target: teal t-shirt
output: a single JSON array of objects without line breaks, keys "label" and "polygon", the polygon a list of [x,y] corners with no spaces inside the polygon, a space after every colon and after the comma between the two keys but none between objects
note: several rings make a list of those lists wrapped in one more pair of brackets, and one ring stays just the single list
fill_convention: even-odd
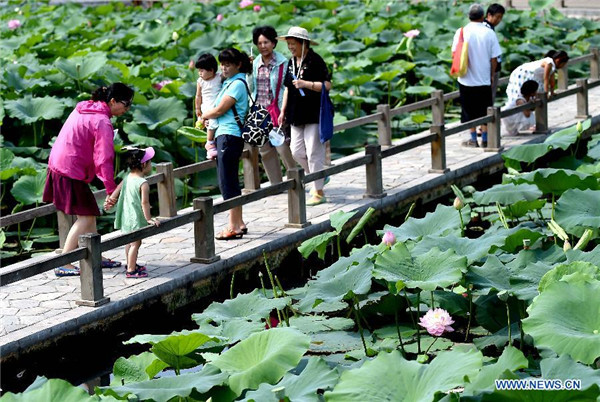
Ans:
[{"label": "teal t-shirt", "polygon": [[144,216],[141,203],[141,185],[146,182],[145,178],[128,174],[124,180],[116,207],[115,221],[114,225],[115,229],[119,229],[125,233],[131,232],[149,225]]},{"label": "teal t-shirt", "polygon": [[[231,97],[236,100],[235,106],[239,117],[242,123],[244,122],[248,109],[248,95],[245,83],[240,80],[246,81],[244,73],[239,73],[224,81],[221,90],[216,97],[214,105],[215,107],[220,103],[222,98],[226,95]],[[234,117],[233,106],[221,116],[217,118],[218,127],[215,133],[215,137],[225,134],[241,137],[241,130]]]}]

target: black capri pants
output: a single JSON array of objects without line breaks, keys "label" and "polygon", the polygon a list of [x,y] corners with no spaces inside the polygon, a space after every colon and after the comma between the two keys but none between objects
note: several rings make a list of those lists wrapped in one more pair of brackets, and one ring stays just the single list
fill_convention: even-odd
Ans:
[{"label": "black capri pants", "polygon": [[241,191],[239,181],[239,163],[244,147],[244,143],[243,138],[227,134],[223,134],[216,137],[217,153],[217,171],[220,190],[223,198],[225,200],[241,195]]}]

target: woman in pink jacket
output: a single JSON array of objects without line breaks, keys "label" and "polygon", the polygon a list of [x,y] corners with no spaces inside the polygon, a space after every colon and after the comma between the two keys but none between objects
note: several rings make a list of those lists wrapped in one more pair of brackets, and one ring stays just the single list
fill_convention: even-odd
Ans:
[{"label": "woman in pink jacket", "polygon": [[[43,196],[43,202],[53,202],[58,210],[70,215],[76,215],[77,219],[69,231],[63,249],[63,254],[77,248],[79,235],[96,232],[96,218],[100,213],[94,196],[88,184],[97,176],[104,184],[107,194],[107,204],[114,203],[110,197],[116,188],[114,177],[114,147],[113,143],[114,133],[110,117],[123,115],[131,106],[134,91],[123,83],[115,83],[107,87],[98,88],[92,95],[92,100],[80,102],[64,124],[52,148],[49,158],[47,179]],[[55,269],[56,276],[79,276],[79,269],[71,264]],[[102,266],[111,267],[121,264],[105,259]]]}]

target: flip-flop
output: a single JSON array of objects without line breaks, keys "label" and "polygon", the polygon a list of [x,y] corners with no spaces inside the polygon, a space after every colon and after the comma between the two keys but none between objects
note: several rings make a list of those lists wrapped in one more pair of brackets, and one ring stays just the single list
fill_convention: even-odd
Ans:
[{"label": "flip-flop", "polygon": [[74,268],[63,267],[59,267],[54,269],[54,272],[57,277],[59,277],[80,276],[80,269],[76,267]]},{"label": "flip-flop", "polygon": [[241,227],[241,232],[242,234],[246,234],[248,233],[248,229],[247,227],[243,227],[242,229]]},{"label": "flip-flop", "polygon": [[230,229],[224,229],[223,231],[216,236],[215,237],[216,240],[226,240],[241,239],[243,236],[243,232],[237,233]]},{"label": "flip-flop", "polygon": [[123,264],[121,262],[112,260],[113,259],[105,259],[107,260],[102,260],[101,265],[102,268],[114,268],[119,267]]}]

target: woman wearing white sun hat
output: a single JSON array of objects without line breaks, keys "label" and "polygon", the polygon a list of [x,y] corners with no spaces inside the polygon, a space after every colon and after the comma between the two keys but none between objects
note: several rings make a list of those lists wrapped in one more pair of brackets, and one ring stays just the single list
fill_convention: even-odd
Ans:
[{"label": "woman wearing white sun hat", "polygon": [[[277,38],[286,40],[292,56],[289,62],[284,84],[286,88],[284,94],[279,123],[283,124],[284,120],[291,125],[291,148],[294,158],[308,174],[325,169],[326,151],[325,144],[321,143],[319,133],[319,124],[321,93],[323,83],[329,91],[331,87],[331,76],[325,63],[321,57],[311,49],[310,45],[317,45],[317,43],[311,40],[306,29],[299,27],[291,27],[287,34]],[[316,205],[327,202],[323,191],[324,179],[314,181],[314,190],[311,194],[311,198],[307,201],[307,205]]]}]

